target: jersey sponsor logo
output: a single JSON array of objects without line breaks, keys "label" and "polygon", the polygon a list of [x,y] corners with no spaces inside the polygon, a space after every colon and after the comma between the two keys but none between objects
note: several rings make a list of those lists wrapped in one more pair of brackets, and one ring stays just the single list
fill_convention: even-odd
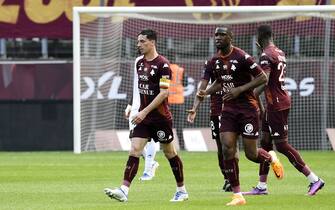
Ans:
[{"label": "jersey sponsor logo", "polygon": [[150,90],[149,85],[150,84],[140,83],[139,82],[139,86],[138,89],[140,94],[145,95],[154,95],[154,90]]},{"label": "jersey sponsor logo", "polygon": [[222,86],[222,90],[224,93],[228,93],[230,90],[230,89],[234,88],[234,83],[230,82],[231,83],[223,83]]},{"label": "jersey sponsor logo", "polygon": [[149,79],[150,78],[146,75],[139,75],[139,79],[142,81],[148,81]]},{"label": "jersey sponsor logo", "polygon": [[221,75],[221,79],[226,82],[233,80],[233,76],[231,75]]},{"label": "jersey sponsor logo", "polygon": [[143,95],[154,95],[154,91],[152,90],[139,89],[139,93]]},{"label": "jersey sponsor logo", "polygon": [[140,83],[139,86],[139,88],[147,90],[149,90],[149,84]]}]

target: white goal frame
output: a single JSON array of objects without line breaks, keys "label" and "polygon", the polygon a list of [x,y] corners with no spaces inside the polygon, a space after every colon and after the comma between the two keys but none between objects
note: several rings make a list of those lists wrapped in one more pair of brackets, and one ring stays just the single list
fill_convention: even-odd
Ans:
[{"label": "white goal frame", "polygon": [[[213,7],[209,6],[187,7],[74,7],[73,10],[73,117],[74,125],[73,129],[74,137],[74,153],[81,154],[81,125],[80,82],[80,14],[83,13],[107,14],[114,13],[171,13],[175,14],[182,13],[248,13],[252,12],[257,13],[272,13],[295,12],[299,13],[314,12],[335,12],[335,5],[307,5],[305,6],[231,6]],[[324,46],[327,47],[327,39]],[[326,109],[324,114],[327,114]]]}]

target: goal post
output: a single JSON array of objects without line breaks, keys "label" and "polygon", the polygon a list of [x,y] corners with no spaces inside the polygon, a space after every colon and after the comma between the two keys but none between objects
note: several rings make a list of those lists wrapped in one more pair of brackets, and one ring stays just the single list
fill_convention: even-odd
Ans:
[{"label": "goal post", "polygon": [[[225,25],[232,27],[234,34],[234,44],[257,58],[257,49],[255,43],[255,33],[257,26],[264,23],[272,25],[275,36],[275,43],[286,52],[288,61],[286,86],[292,97],[293,103],[289,119],[289,139],[298,149],[328,150],[331,148],[326,135],[326,128],[335,127],[335,105],[334,68],[335,42],[333,38],[335,34],[335,5],[310,6],[242,6],[220,7],[73,7],[73,89],[74,153],[80,153],[84,151],[100,151],[113,150],[113,145],[108,141],[126,137],[115,134],[115,131],[128,129],[128,124],[123,115],[128,96],[132,91],[133,68],[136,57],[136,35],[141,29],[152,28],[158,32],[158,52],[165,56],[169,59],[169,50],[174,49],[177,55],[175,62],[181,65],[187,74],[189,85],[184,89],[185,103],[179,108],[181,112],[191,107],[204,61],[214,55],[215,51],[213,36],[213,29],[218,26]],[[183,121],[183,128],[204,127],[209,127],[209,99],[201,107],[194,126]],[[180,142],[182,149],[184,142]],[[185,118],[185,114],[180,115]]]}]

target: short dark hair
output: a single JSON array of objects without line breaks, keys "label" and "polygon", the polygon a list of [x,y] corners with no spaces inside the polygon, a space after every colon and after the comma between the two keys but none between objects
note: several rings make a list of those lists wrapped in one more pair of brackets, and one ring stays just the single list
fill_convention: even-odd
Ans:
[{"label": "short dark hair", "polygon": [[233,34],[231,29],[228,27],[224,26],[220,26],[216,28],[215,31],[215,35],[220,34],[227,34],[231,39],[233,38]]},{"label": "short dark hair", "polygon": [[270,39],[272,36],[273,35],[271,26],[269,25],[260,25],[257,30],[258,34],[259,37],[263,39]]},{"label": "short dark hair", "polygon": [[157,39],[157,35],[156,31],[155,31],[151,29],[147,28],[148,29],[144,29],[137,35],[146,35],[147,39],[156,41]]}]

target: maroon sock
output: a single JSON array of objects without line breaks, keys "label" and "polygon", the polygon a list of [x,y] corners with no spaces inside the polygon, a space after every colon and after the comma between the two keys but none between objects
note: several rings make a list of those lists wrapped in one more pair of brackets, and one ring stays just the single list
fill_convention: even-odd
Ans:
[{"label": "maroon sock", "polygon": [[221,172],[224,177],[224,179],[227,179],[227,176],[224,171],[224,165],[223,154],[218,153],[218,161]]},{"label": "maroon sock", "polygon": [[216,141],[218,151],[217,152],[218,162],[221,172],[224,177],[224,179],[227,179],[227,177],[224,171],[224,162],[223,158],[222,145],[220,141],[220,139],[215,139]]},{"label": "maroon sock", "polygon": [[271,163],[271,156],[268,152],[261,148],[259,148],[257,152],[258,152],[257,160],[254,162],[259,163]]},{"label": "maroon sock", "polygon": [[139,164],[139,157],[129,156],[124,173],[124,177],[123,184],[129,187],[132,181],[136,175],[138,170]]},{"label": "maroon sock", "polygon": [[184,185],[183,169],[183,165],[181,160],[177,154],[176,156],[170,159],[169,160],[170,165],[173,173],[175,177],[176,183],[177,181],[177,186],[180,187]]},{"label": "maroon sock", "polygon": [[291,146],[287,141],[283,141],[285,142],[276,143],[276,147],[278,151],[286,156],[294,167],[300,172],[307,176],[309,175],[311,171],[310,170],[306,165],[302,158],[296,149]]},{"label": "maroon sock", "polygon": [[[267,177],[266,176],[268,175],[270,167],[270,163],[268,162],[262,162],[261,164],[260,162],[259,172],[260,180],[261,182],[265,182],[267,181]],[[267,143],[263,141],[261,141],[261,145],[262,149],[263,149],[268,152],[272,150],[273,150],[273,144],[271,143]]]},{"label": "maroon sock", "polygon": [[236,158],[235,158],[228,160],[224,160],[225,173],[228,178],[229,181],[232,187],[238,187],[240,185],[239,180],[239,171],[238,162]]}]

